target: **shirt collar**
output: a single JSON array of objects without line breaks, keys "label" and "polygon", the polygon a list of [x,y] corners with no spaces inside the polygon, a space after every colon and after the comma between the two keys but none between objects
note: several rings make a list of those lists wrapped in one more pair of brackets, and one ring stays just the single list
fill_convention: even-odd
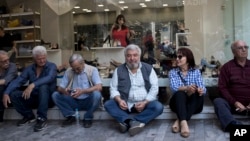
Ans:
[{"label": "shirt collar", "polygon": [[[37,66],[36,62],[35,64],[34,62],[32,65],[32,70],[34,70],[35,71]],[[46,62],[43,68],[49,67],[48,66],[48,61],[46,61]]]},{"label": "shirt collar", "polygon": [[[250,67],[250,60],[246,59],[246,63],[244,67]],[[234,62],[237,66],[241,66],[241,67],[243,66],[239,65],[235,57],[234,58],[233,60]]]}]

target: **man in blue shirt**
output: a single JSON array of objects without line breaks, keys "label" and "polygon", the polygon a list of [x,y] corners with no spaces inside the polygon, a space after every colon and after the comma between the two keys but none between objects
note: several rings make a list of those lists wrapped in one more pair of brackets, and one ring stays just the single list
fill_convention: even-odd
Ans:
[{"label": "man in blue shirt", "polygon": [[[8,85],[17,75],[17,69],[15,64],[14,63],[10,63],[8,53],[2,50],[0,50],[0,95],[1,101],[3,96],[4,91]],[[0,103],[0,125],[3,121],[4,111],[4,107],[3,103]]]},{"label": "man in blue shirt", "polygon": [[83,119],[83,124],[84,128],[88,128],[92,126],[93,113],[98,107],[100,103],[101,97],[102,83],[97,68],[89,65],[85,64],[82,56],[78,54],[74,54],[70,57],[69,62],[71,68],[67,69],[58,88],[58,91],[53,93],[52,97],[56,105],[61,111],[63,115],[67,118],[62,124],[63,127],[70,125],[76,121],[76,119],[79,120],[76,114],[76,110],[86,110]]},{"label": "man in blue shirt", "polygon": [[[50,100],[52,102],[51,95],[56,89],[56,82],[57,68],[55,64],[47,61],[47,52],[45,47],[41,46],[35,46],[32,51],[32,55],[34,60],[34,64],[32,64],[25,69],[20,76],[10,83],[10,84],[7,88],[4,93],[3,99],[4,105],[7,109],[8,103],[12,103],[16,110],[23,116],[22,120],[18,121],[17,125],[20,126],[30,122],[35,121],[35,116],[31,108],[37,107],[37,122],[34,127],[35,132],[42,130],[46,126],[47,116],[47,111],[49,106]],[[22,86],[29,81],[29,84],[24,91],[17,89]]]}]

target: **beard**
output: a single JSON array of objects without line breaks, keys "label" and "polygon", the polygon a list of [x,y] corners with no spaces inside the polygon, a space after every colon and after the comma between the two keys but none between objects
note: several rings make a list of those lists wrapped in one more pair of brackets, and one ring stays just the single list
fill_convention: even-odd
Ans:
[{"label": "beard", "polygon": [[132,63],[128,63],[127,61],[127,65],[130,70],[139,68],[139,63],[138,62]]}]

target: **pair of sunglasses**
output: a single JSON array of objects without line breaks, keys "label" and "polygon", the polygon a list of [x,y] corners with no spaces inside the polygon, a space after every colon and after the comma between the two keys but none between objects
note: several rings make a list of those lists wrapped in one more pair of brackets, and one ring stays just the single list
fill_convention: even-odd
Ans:
[{"label": "pair of sunglasses", "polygon": [[175,58],[179,58],[177,59],[181,60],[183,56],[181,55],[179,55]]}]

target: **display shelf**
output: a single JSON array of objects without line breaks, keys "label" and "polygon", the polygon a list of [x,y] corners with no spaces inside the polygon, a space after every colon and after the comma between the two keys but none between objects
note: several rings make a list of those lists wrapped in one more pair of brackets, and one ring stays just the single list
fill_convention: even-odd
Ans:
[{"label": "display shelf", "polygon": [[34,25],[36,26],[33,25],[31,26],[24,26],[12,27],[4,28],[5,31],[20,30],[24,30],[31,29],[40,29],[40,26]]},{"label": "display shelf", "polygon": [[12,13],[4,14],[0,14],[1,27],[2,26],[3,26],[6,33],[13,35],[13,39],[15,40],[17,51],[16,56],[17,60],[16,58],[17,63],[19,63],[23,66],[25,66],[26,61],[31,58],[32,58],[32,54],[31,51],[33,48],[41,43],[41,37],[40,16],[40,12],[31,11],[29,12]]},{"label": "display shelf", "polygon": [[112,49],[110,50],[115,49],[124,49],[124,47],[92,47],[91,50],[107,50]]},{"label": "display shelf", "polygon": [[33,56],[29,55],[31,56],[16,56],[17,59],[27,58],[31,58]]},{"label": "display shelf", "polygon": [[40,13],[38,12],[22,12],[20,13],[12,13],[4,14],[0,15],[0,17],[4,17],[2,18],[9,17],[15,17],[16,15],[16,17],[20,16],[24,16],[35,15],[40,15]]},{"label": "display shelf", "polygon": [[60,49],[47,49],[47,52],[55,52],[62,51]]},{"label": "display shelf", "polygon": [[42,41],[40,40],[19,40],[14,42],[18,44],[21,43],[19,44],[24,43],[31,43],[35,42],[40,43]]}]

